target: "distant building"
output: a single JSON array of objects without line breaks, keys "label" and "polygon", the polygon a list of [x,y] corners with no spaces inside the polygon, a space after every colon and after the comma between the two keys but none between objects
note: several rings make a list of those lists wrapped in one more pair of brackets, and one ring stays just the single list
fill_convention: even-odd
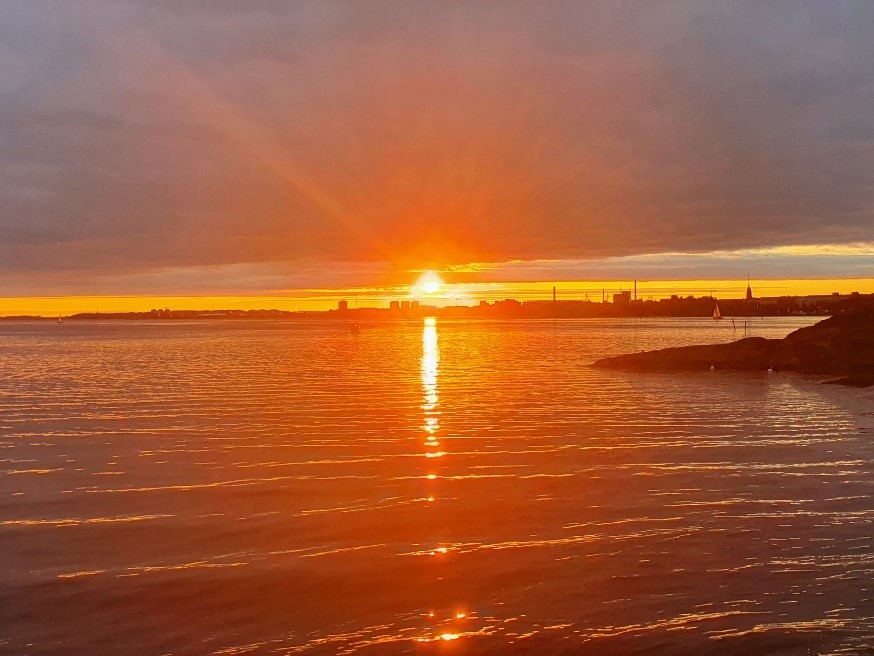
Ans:
[{"label": "distant building", "polygon": [[748,279],[748,285],[746,290],[745,301],[749,301],[753,300],[753,296],[750,284]]},{"label": "distant building", "polygon": [[390,301],[389,309],[395,311],[399,310],[400,308],[400,302],[396,300],[392,300],[394,301]]},{"label": "distant building", "polygon": [[348,301],[344,300],[340,300],[338,303],[338,310],[341,311],[347,311],[348,309]]},{"label": "distant building", "polygon": [[407,311],[411,308],[409,300],[405,300],[400,302],[400,309],[403,311]]},{"label": "distant building", "polygon": [[412,300],[410,303],[410,309],[413,310],[418,310],[420,306],[420,301],[416,300]]},{"label": "distant building", "polygon": [[631,291],[623,291],[621,292],[613,294],[613,304],[626,304],[631,302]]}]

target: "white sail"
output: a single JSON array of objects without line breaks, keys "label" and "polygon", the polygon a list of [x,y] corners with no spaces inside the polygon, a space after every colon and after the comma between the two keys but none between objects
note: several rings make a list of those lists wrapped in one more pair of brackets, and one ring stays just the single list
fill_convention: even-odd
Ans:
[{"label": "white sail", "polygon": [[719,309],[718,303],[716,303],[713,313],[713,319],[716,320],[720,320],[723,318]]}]

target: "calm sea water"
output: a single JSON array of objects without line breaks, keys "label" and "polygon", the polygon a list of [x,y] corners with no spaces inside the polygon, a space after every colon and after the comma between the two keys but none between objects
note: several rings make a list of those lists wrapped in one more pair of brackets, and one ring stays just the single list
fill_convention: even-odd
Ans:
[{"label": "calm sea water", "polygon": [[[427,322],[366,326],[356,335],[339,325],[258,322],[2,324],[0,336],[0,652],[11,654],[854,654],[874,651],[874,391],[839,388],[791,374],[627,374],[593,370],[589,364],[601,355],[736,338],[729,324],[703,320],[585,320],[579,321]],[[752,334],[780,337],[811,319],[752,321]]]}]

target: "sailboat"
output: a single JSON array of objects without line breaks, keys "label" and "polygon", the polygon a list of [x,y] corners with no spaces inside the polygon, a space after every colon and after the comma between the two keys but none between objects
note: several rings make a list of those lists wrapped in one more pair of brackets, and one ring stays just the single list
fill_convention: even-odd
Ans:
[{"label": "sailboat", "polygon": [[713,319],[718,321],[723,319],[718,304],[718,302],[716,302],[713,313]]}]

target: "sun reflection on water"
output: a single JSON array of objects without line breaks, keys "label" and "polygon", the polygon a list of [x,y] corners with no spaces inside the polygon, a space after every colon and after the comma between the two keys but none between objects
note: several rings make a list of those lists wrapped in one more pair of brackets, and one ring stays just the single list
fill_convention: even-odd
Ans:
[{"label": "sun reflection on water", "polygon": [[[446,455],[445,451],[433,449],[441,444],[436,436],[440,428],[439,394],[438,383],[440,357],[436,318],[428,317],[424,319],[422,338],[421,379],[423,394],[423,401],[422,405],[423,415],[422,429],[424,434],[425,457],[429,459],[441,458]],[[427,480],[432,481],[438,479],[437,475],[432,472],[426,475]]]},{"label": "sun reflection on water", "polygon": [[[422,429],[424,433],[424,456],[428,459],[442,459],[448,454],[443,450],[434,450],[441,445],[437,435],[440,430],[440,401],[438,384],[440,357],[437,326],[437,321],[433,316],[424,320],[422,338],[421,381],[423,393],[422,409],[423,413]],[[462,635],[454,630],[446,631],[448,627],[441,621],[442,626],[435,632],[426,637],[418,637],[418,642],[445,641],[455,641]],[[434,502],[433,487],[439,476],[431,471],[424,476],[429,486],[427,501]],[[432,556],[445,556],[450,552],[447,546],[436,546],[428,552]],[[465,618],[467,613],[458,611],[451,614],[455,621]],[[432,619],[436,616],[432,611],[427,615]],[[443,578],[435,572],[438,582]]]},{"label": "sun reflection on water", "polygon": [[436,410],[439,403],[438,386],[439,360],[439,350],[436,320],[433,316],[424,319],[422,342],[421,374],[424,398],[422,408],[424,412],[424,429],[433,435],[439,426],[439,414]]},{"label": "sun reflection on water", "polygon": [[[428,317],[424,319],[422,338],[421,381],[423,392],[423,419],[422,428],[424,434],[425,457],[429,459],[441,458],[446,455],[445,451],[434,449],[440,445],[437,435],[440,427],[439,396],[438,383],[440,357],[436,318]],[[432,472],[426,475],[427,480],[432,481],[438,479],[437,475]]]}]

